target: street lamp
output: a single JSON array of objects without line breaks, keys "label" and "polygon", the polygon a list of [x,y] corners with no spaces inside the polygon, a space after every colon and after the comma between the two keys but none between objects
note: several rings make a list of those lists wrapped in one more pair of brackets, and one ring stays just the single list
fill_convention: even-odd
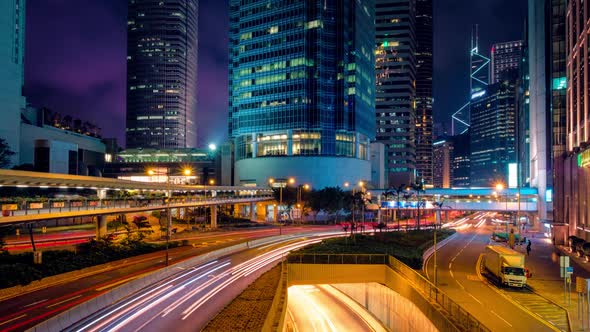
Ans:
[{"label": "street lamp", "polygon": [[[159,172],[154,169],[150,169],[146,172],[151,176],[158,175],[166,175],[166,189],[168,198],[167,201],[167,205],[166,212],[167,216],[166,237],[166,250],[165,265],[168,266],[169,264],[169,244],[171,228],[172,223],[171,216],[171,210],[170,206],[171,204],[170,169],[167,167],[165,172]],[[186,176],[190,176],[193,171],[189,168],[184,168],[181,173]]]},{"label": "street lamp", "polygon": [[211,179],[208,181],[209,185],[214,185],[215,184],[215,180],[213,179]]},{"label": "street lamp", "polygon": [[294,184],[295,182],[295,178],[291,177],[286,180],[286,181],[283,179],[279,179],[269,178],[268,182],[271,187],[275,187],[278,186],[279,188],[279,206],[277,209],[277,213],[278,213],[282,204],[283,198],[282,200],[283,194],[283,187],[285,187],[289,184]]},{"label": "street lamp", "polygon": [[[496,190],[500,193],[500,195],[504,196],[505,202],[505,213],[507,216],[508,211],[507,196],[506,192],[504,192],[504,188],[505,188],[503,183],[497,183],[495,186]],[[507,241],[508,239],[508,228],[509,218],[507,218],[506,221],[506,231]]]}]

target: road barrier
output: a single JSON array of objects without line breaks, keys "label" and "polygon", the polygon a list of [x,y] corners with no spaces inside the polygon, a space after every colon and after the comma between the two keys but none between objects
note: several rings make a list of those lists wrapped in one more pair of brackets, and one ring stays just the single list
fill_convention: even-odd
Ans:
[{"label": "road barrier", "polygon": [[278,238],[289,238],[292,236],[274,236],[268,238],[260,239],[242,243],[200,255],[195,257],[172,265],[126,283],[89,300],[84,302],[41,323],[28,330],[35,332],[47,332],[67,330],[67,328],[80,321],[102,310],[112,304],[139,291],[140,290],[177,273],[182,270],[247,249],[264,245],[268,243],[276,242]]}]

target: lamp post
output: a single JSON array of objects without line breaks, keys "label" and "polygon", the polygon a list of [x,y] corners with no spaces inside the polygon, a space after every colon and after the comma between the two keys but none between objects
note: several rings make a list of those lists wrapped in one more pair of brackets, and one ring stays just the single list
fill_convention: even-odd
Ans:
[{"label": "lamp post", "polygon": [[[168,266],[169,264],[169,244],[171,228],[172,223],[171,214],[171,207],[170,209],[171,201],[171,192],[170,173],[170,169],[167,167],[165,172],[158,172],[154,169],[150,169],[146,172],[151,176],[158,175],[166,175],[166,189],[168,198],[167,201],[166,215],[167,215],[166,237],[165,258],[165,265]],[[184,168],[181,173],[186,176],[191,176],[192,170],[188,168]]]},{"label": "lamp post", "polygon": [[303,206],[304,206],[302,198],[303,192],[305,190],[309,190],[310,187],[309,184],[302,184],[304,185],[300,185],[296,188],[298,189],[297,196],[297,206],[298,210],[301,206],[300,216],[299,221],[301,222],[303,214]]},{"label": "lamp post", "polygon": [[[504,189],[504,185],[501,183],[497,183],[495,187],[498,192],[499,192],[501,196],[505,196],[505,213],[507,213],[507,198],[505,195]],[[506,235],[508,238],[508,218],[506,221]]]},{"label": "lamp post", "polygon": [[[280,215],[279,213],[282,205],[283,199],[283,187],[285,187],[289,184],[294,184],[296,180],[292,177],[287,178],[289,179],[278,179],[270,178],[268,181],[270,186],[273,187],[279,187],[279,205],[277,208],[277,212],[278,218],[276,219],[280,219]],[[282,235],[282,231],[280,228],[280,232]]]}]

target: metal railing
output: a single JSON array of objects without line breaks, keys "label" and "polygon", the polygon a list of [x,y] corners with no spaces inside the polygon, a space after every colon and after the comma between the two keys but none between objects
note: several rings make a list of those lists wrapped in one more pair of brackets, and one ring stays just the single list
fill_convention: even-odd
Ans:
[{"label": "metal railing", "polygon": [[469,313],[460,305],[454,301],[446,294],[423,276],[399,260],[392,256],[381,254],[324,254],[302,253],[290,253],[287,258],[287,263],[294,264],[381,264],[386,265],[396,272],[403,276],[420,294],[432,303],[436,303],[442,310],[449,321],[462,331],[487,332],[491,330]]},{"label": "metal railing", "polygon": [[454,301],[446,294],[423,276],[394,257],[389,255],[388,266],[406,278],[406,280],[413,284],[416,289],[432,302],[437,303],[446,312],[449,319],[458,327],[463,331],[477,331],[486,332],[491,330],[483,325],[483,324],[470,314],[460,305]]}]

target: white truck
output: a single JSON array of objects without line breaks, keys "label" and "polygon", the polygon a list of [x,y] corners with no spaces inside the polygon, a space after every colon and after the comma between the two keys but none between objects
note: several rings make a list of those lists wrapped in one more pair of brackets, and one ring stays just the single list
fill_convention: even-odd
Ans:
[{"label": "white truck", "polygon": [[525,256],[518,252],[509,248],[497,245],[487,245],[484,257],[484,266],[486,270],[498,279],[502,285],[505,285],[517,287],[524,287],[526,284],[525,261]]}]

